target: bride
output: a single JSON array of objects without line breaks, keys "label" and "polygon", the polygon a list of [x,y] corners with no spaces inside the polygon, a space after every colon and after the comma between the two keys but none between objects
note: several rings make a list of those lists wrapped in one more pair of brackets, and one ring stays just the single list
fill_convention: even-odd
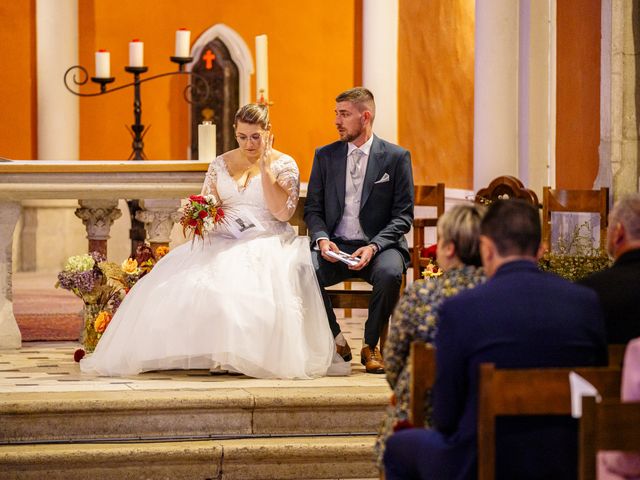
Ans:
[{"label": "bride", "polygon": [[201,193],[221,199],[229,217],[245,213],[253,217],[263,230],[236,239],[223,227],[194,242],[188,242],[176,248],[158,262],[152,271],[138,282],[125,298],[101,339],[94,353],[80,362],[81,372],[112,376],[136,374],[144,371],[174,369],[220,369],[234,371],[257,378],[295,378],[306,379],[326,375],[331,366],[333,373],[348,374],[350,367],[337,355],[311,260],[308,239],[297,236],[287,221],[294,212],[299,196],[299,171],[293,158],[273,149],[267,106],[249,103],[238,110],[233,124],[239,147],[218,157],[210,164]]}]

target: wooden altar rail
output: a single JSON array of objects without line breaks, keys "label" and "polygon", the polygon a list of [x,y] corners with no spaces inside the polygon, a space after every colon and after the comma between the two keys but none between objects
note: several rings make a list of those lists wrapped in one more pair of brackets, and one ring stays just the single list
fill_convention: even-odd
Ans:
[{"label": "wooden altar rail", "polygon": [[0,163],[0,349],[21,348],[21,337],[13,312],[11,289],[13,232],[20,214],[22,200],[37,199],[78,199],[80,208],[76,212],[86,226],[90,245],[92,241],[106,241],[111,224],[120,215],[117,205],[119,199],[142,199],[144,207],[138,218],[146,224],[149,235],[157,240],[167,237],[176,218],[181,199],[200,191],[209,164],[197,161],[13,161]]}]

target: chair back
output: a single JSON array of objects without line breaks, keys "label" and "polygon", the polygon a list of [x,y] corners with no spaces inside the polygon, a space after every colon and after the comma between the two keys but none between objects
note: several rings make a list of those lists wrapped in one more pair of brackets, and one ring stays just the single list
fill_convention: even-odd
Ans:
[{"label": "chair back", "polygon": [[475,202],[483,204],[493,202],[502,199],[520,199],[525,201],[539,209],[539,204],[538,197],[534,191],[525,187],[523,183],[518,178],[511,176],[501,176],[496,178],[485,188],[479,189],[475,196]]},{"label": "chair back", "polygon": [[416,427],[424,427],[424,410],[425,400],[427,392],[431,390],[435,381],[436,366],[435,359],[435,348],[430,344],[420,341],[412,341],[410,349],[410,388],[409,411],[409,421]]},{"label": "chair back", "polygon": [[421,278],[421,270],[428,264],[428,259],[421,256],[421,251],[425,244],[425,228],[436,227],[439,217],[444,213],[445,207],[445,187],[444,183],[438,183],[435,185],[418,185],[414,186],[414,202],[415,206],[435,207],[436,210],[435,215],[415,217],[413,223],[413,237],[412,258],[413,276],[414,280]]},{"label": "chair back", "polygon": [[582,404],[582,414],[579,425],[579,480],[596,480],[597,464],[597,453],[602,450],[633,451],[640,455],[640,402],[622,402],[612,399],[603,399],[601,403],[596,403],[595,397],[583,397]]},{"label": "chair back", "polygon": [[608,344],[608,363],[609,367],[614,368],[622,368],[625,353],[627,344]]},{"label": "chair back", "polygon": [[308,234],[308,230],[306,224],[304,220],[304,208],[306,201],[306,196],[300,196],[294,213],[289,222],[295,229],[297,227],[298,235],[302,236],[306,236]]},{"label": "chair back", "polygon": [[480,371],[478,417],[478,480],[493,480],[495,476],[495,448],[496,440],[495,425],[497,416],[537,415],[571,415],[571,397],[569,379],[569,373],[574,371],[594,385],[603,398],[620,397],[621,370],[602,367],[557,368],[505,369],[496,369],[494,364],[481,364]]},{"label": "chair back", "polygon": [[608,221],[609,205],[608,199],[609,195],[609,188],[602,188],[599,190],[579,190],[553,189],[549,187],[543,187],[543,213],[542,230],[543,240],[550,249],[551,247],[552,226],[551,221],[552,212],[582,212],[599,214],[600,218],[600,247],[604,249],[606,245],[606,233]]}]

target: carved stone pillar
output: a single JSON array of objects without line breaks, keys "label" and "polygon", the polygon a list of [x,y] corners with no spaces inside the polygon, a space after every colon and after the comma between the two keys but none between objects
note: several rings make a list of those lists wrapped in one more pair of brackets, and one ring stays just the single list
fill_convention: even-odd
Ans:
[{"label": "carved stone pillar", "polygon": [[75,214],[78,218],[82,219],[87,231],[88,247],[89,252],[94,251],[101,252],[106,258],[107,254],[107,239],[110,238],[109,234],[111,226],[116,219],[120,217],[122,213],[118,207],[118,200],[79,200],[79,204],[81,208],[76,209]]},{"label": "carved stone pillar", "polygon": [[16,349],[21,347],[21,334],[18,327],[13,313],[12,302],[12,286],[11,282],[12,264],[12,246],[13,234],[20,212],[20,204],[15,202],[0,202],[0,349]]},{"label": "carved stone pillar", "polygon": [[180,207],[180,200],[176,199],[145,199],[140,202],[143,209],[136,214],[136,218],[145,224],[147,234],[147,238],[153,251],[160,246],[168,246],[170,241],[171,232],[174,225],[180,218],[180,214],[178,211]]}]

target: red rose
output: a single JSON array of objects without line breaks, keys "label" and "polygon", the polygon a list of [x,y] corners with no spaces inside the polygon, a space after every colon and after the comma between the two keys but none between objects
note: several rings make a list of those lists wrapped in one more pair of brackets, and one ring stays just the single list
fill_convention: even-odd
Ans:
[{"label": "red rose", "polygon": [[194,227],[196,227],[198,225],[198,221],[194,219],[190,219],[188,223],[189,223],[189,226]]},{"label": "red rose", "polygon": [[201,220],[202,219],[206,218],[208,214],[207,213],[205,210],[201,210],[198,214],[198,216]]},{"label": "red rose", "polygon": [[408,420],[400,420],[395,423],[393,427],[393,431],[395,432],[406,429],[414,428],[414,425]]},{"label": "red rose", "polygon": [[206,204],[206,201],[203,196],[199,195],[193,195],[189,197],[189,199],[190,201],[195,202],[202,204]]},{"label": "red rose", "polygon": [[215,217],[215,222],[217,222],[221,221],[224,217],[224,212],[222,208],[218,208]]},{"label": "red rose", "polygon": [[435,260],[437,255],[437,244],[433,244],[433,245],[428,246],[421,249],[421,254],[420,256],[424,258],[431,258]]},{"label": "red rose", "polygon": [[85,355],[85,352],[82,348],[75,350],[74,355],[74,360],[75,362],[79,362]]}]

